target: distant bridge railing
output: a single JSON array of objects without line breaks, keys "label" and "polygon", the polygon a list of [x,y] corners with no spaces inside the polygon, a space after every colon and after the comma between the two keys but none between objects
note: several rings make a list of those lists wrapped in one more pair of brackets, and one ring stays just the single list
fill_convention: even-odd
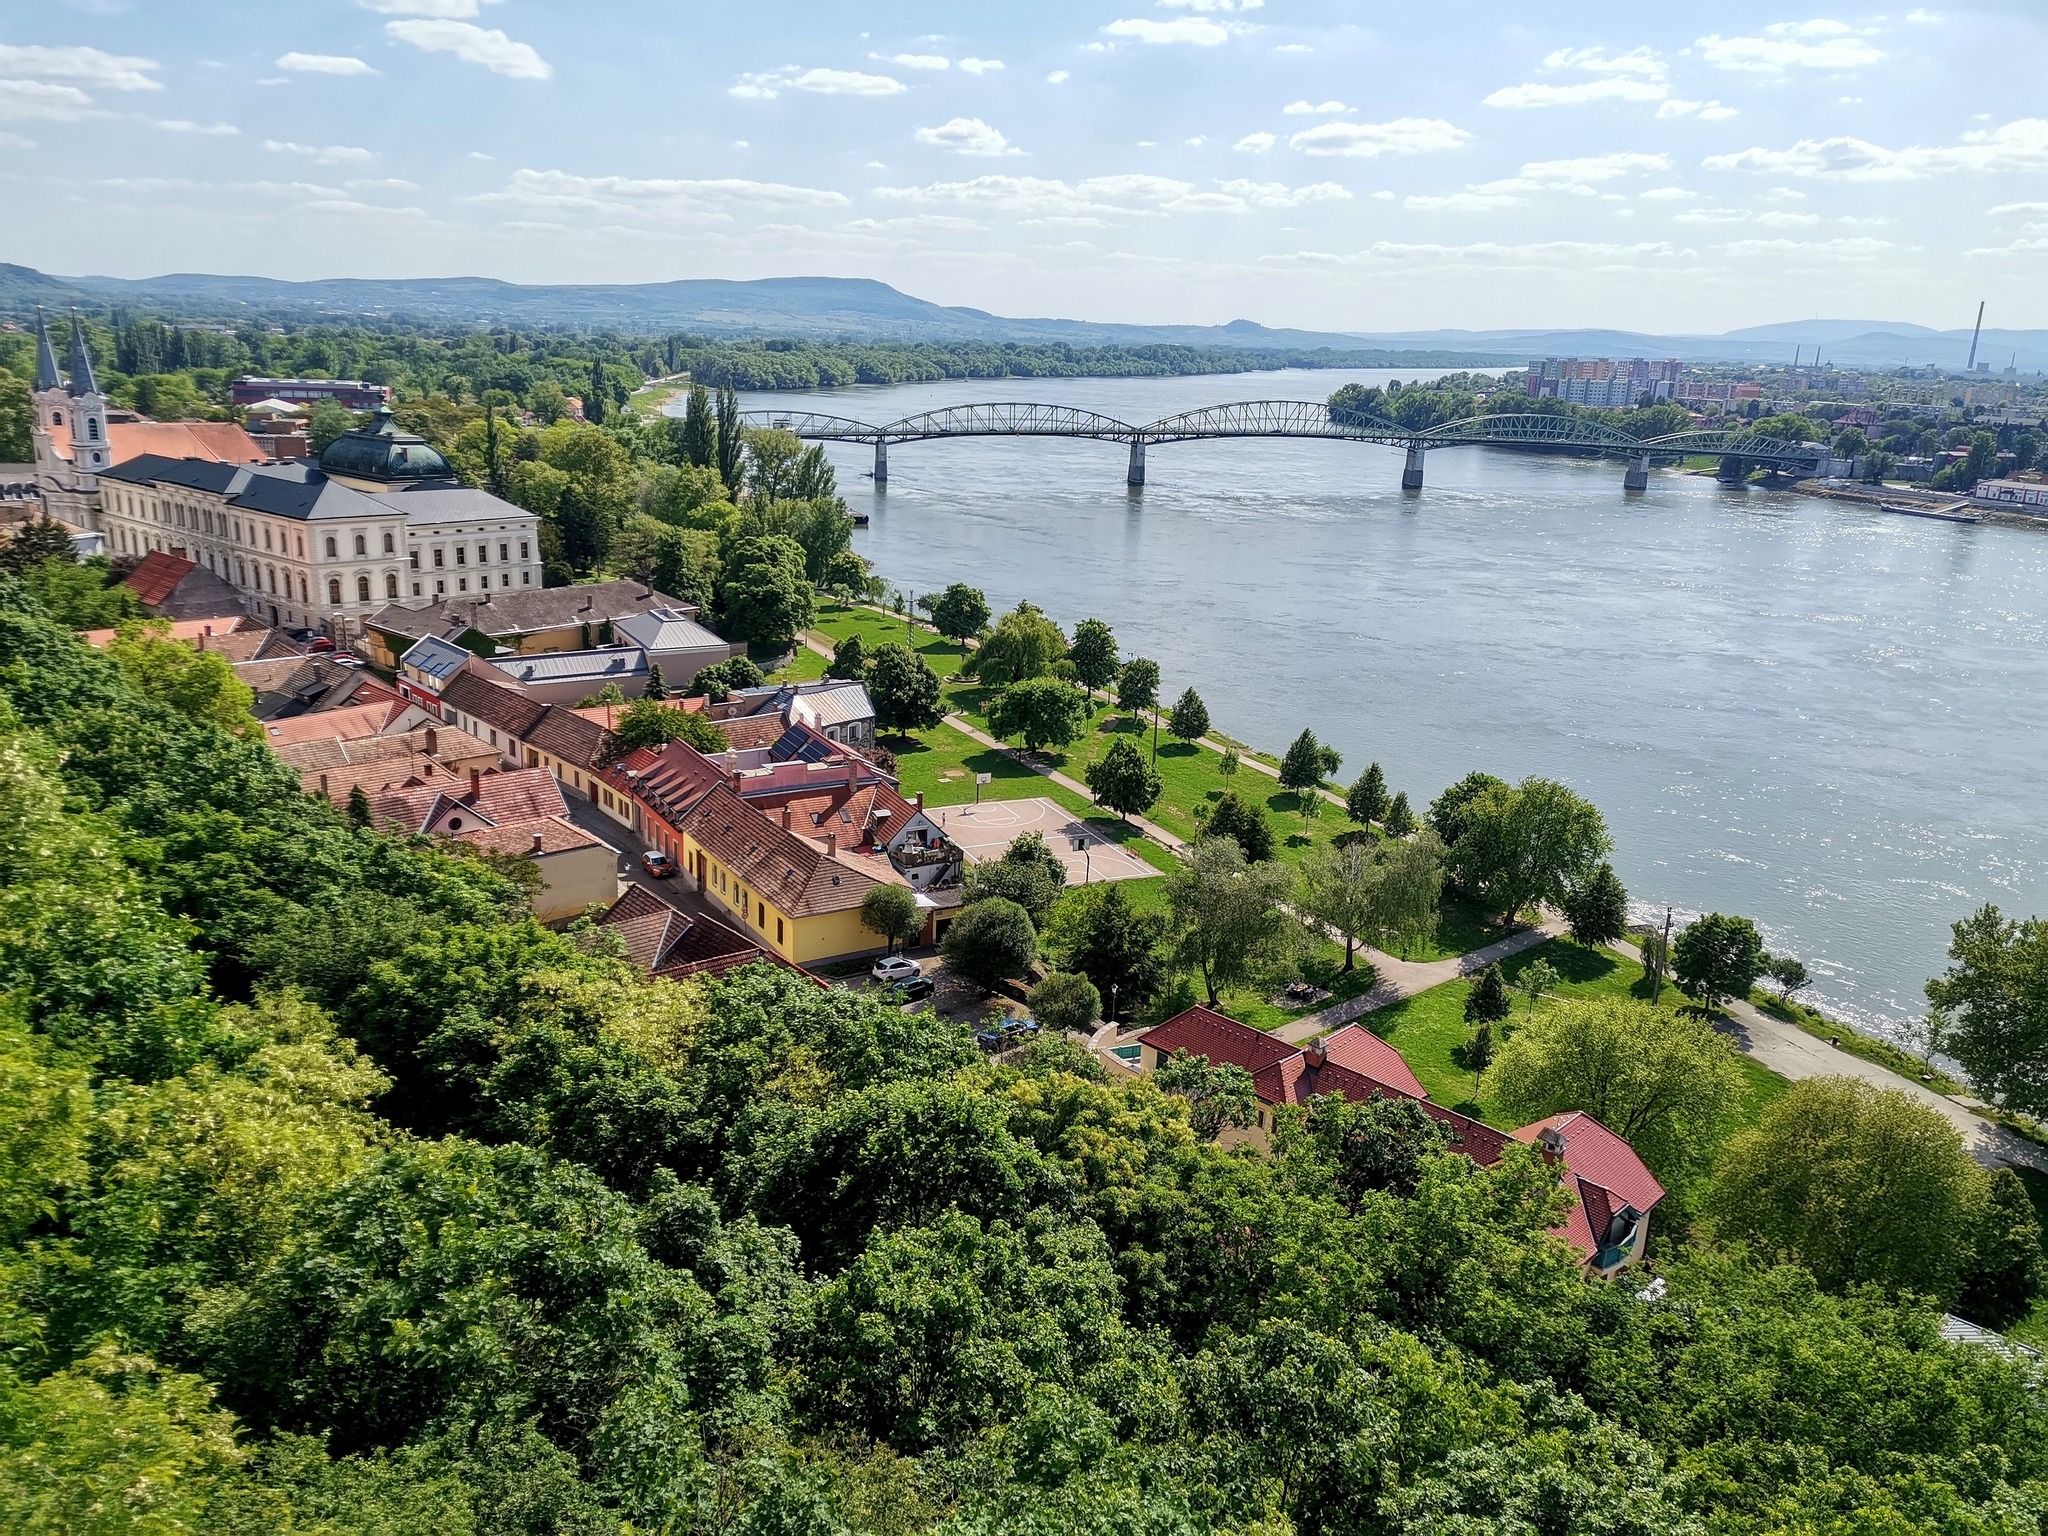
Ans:
[{"label": "distant bridge railing", "polygon": [[1128,485],[1143,486],[1147,446],[1200,440],[1265,437],[1347,440],[1404,449],[1403,488],[1422,487],[1424,454],[1444,448],[1486,446],[1570,452],[1628,459],[1625,489],[1645,490],[1651,464],[1702,455],[1812,473],[1828,456],[1828,449],[1818,444],[1798,444],[1741,430],[1700,430],[1642,439],[1598,420],[1572,415],[1530,412],[1479,416],[1419,429],[1317,401],[1256,400],[1205,407],[1140,426],[1080,408],[1032,402],[989,402],[946,407],[879,425],[815,411],[759,410],[742,413],[743,426],[784,430],[807,441],[860,442],[874,446],[874,481],[887,484],[889,444],[969,437],[1058,437],[1126,443],[1129,451]]}]

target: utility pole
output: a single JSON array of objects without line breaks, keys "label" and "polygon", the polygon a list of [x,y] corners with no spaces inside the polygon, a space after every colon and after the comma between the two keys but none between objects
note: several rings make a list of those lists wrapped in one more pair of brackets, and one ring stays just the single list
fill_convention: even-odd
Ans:
[{"label": "utility pole", "polygon": [[1980,306],[1973,333],[1973,337],[1966,367],[1966,373],[1974,372],[1975,368],[1986,301],[1980,300]]},{"label": "utility pole", "polygon": [[1661,990],[1665,972],[1669,968],[1670,945],[1670,937],[1672,925],[1672,909],[1668,904],[1663,933],[1662,962],[1657,971],[1653,986],[1653,1006],[1657,1005],[1661,998]]}]

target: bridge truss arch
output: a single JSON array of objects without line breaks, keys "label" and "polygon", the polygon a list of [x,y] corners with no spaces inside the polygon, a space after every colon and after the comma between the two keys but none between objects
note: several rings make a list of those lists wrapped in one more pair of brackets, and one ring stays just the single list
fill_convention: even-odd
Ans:
[{"label": "bridge truss arch", "polygon": [[741,412],[740,421],[744,428],[783,430],[808,441],[877,442],[884,436],[887,429],[853,419],[821,413],[771,410]]},{"label": "bridge truss arch", "polygon": [[959,437],[998,436],[1053,436],[1129,442],[1139,439],[1142,429],[1115,418],[1074,407],[1025,402],[988,402],[943,408],[902,418],[879,429],[889,441],[900,442]]},{"label": "bridge truss arch", "polygon": [[1730,456],[1779,464],[1814,462],[1828,455],[1828,449],[1813,445],[1797,444],[1752,432],[1722,429],[1690,431],[1644,441],[1642,450],[1655,457]]},{"label": "bridge truss arch", "polygon": [[1480,416],[1440,425],[1417,435],[1416,445],[1428,449],[1453,446],[1538,446],[1581,449],[1616,454],[1640,454],[1645,444],[1634,436],[1596,420],[1548,413],[1530,413]]},{"label": "bridge truss arch", "polygon": [[1383,419],[1350,412],[1339,415],[1325,403],[1293,400],[1257,400],[1211,406],[1156,421],[1140,429],[1146,443],[1166,443],[1213,438],[1280,437],[1352,440],[1405,446],[1416,434]]}]

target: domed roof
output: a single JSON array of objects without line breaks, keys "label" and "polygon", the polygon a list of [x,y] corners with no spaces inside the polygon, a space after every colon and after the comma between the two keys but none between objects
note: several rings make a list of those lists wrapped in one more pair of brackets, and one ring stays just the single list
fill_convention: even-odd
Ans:
[{"label": "domed roof", "polygon": [[453,479],[453,473],[444,457],[422,437],[400,430],[388,405],[380,405],[373,413],[370,424],[335,439],[319,456],[320,469],[331,474],[387,481],[425,481]]}]

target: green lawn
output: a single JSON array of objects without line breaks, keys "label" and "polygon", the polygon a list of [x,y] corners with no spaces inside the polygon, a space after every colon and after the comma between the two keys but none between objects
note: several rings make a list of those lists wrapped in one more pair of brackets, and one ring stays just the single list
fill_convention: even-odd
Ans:
[{"label": "green lawn", "polygon": [[[810,681],[823,678],[828,664],[827,658],[799,643],[784,664],[767,672],[767,681],[773,683]],[[758,664],[766,665],[759,658],[754,658]]]},{"label": "green lawn", "polygon": [[858,633],[870,655],[878,645],[911,643],[941,677],[950,677],[957,672],[963,658],[960,646],[920,625],[907,635],[905,621],[870,610],[822,599],[816,604],[813,634],[832,644]]}]

